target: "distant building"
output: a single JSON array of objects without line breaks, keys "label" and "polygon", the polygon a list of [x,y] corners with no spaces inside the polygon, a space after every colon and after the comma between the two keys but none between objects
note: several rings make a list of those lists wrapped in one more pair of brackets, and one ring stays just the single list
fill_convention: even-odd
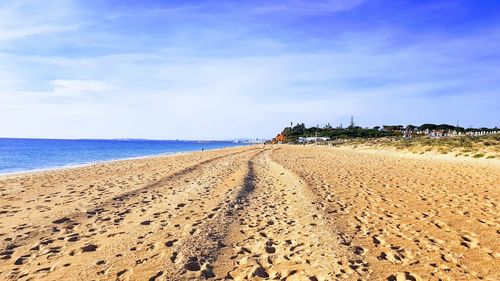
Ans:
[{"label": "distant building", "polygon": [[316,142],[327,141],[331,139],[328,137],[299,137],[298,142],[301,143],[314,143]]}]

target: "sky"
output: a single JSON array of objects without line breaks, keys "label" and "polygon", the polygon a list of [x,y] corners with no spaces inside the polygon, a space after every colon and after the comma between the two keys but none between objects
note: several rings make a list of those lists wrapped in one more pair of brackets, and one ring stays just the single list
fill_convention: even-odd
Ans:
[{"label": "sky", "polygon": [[63,138],[226,139],[253,137],[271,138],[291,123],[304,122],[307,126],[348,124],[352,115],[356,124],[363,127],[394,124],[446,123],[463,126],[500,126],[500,1],[492,0],[317,0],[188,1],[130,0],[1,0],[0,5],[0,137]]}]

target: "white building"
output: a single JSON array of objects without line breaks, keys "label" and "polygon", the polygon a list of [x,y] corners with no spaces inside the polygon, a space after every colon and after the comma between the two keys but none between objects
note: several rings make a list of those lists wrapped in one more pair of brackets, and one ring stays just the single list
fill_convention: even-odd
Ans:
[{"label": "white building", "polygon": [[331,139],[328,137],[299,137],[298,141],[300,142],[298,143],[311,143],[323,141],[327,141]]}]

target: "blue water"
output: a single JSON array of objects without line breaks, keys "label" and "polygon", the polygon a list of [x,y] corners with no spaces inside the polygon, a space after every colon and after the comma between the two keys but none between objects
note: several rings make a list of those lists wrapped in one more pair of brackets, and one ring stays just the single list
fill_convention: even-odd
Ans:
[{"label": "blue water", "polygon": [[171,141],[141,140],[70,140],[48,139],[28,139],[0,138],[0,173],[6,173],[44,169],[85,164],[103,161],[138,157],[162,154],[169,154],[181,152],[195,151],[220,148],[241,145],[230,141]]}]

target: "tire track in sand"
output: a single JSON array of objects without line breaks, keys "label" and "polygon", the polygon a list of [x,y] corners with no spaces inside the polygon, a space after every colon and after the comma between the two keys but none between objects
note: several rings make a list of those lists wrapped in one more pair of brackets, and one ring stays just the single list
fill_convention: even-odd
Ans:
[{"label": "tire track in sand", "polygon": [[171,254],[171,245],[173,240],[182,238],[188,239],[197,232],[197,225],[210,206],[223,200],[222,194],[232,191],[227,182],[233,174],[237,174],[248,158],[257,153],[256,148],[241,152],[232,153],[202,161],[192,167],[186,168],[169,176],[125,194],[124,200],[109,200],[99,205],[93,210],[86,213],[76,213],[54,220],[53,225],[47,225],[32,235],[28,241],[18,240],[10,242],[13,246],[7,249],[12,252],[12,266],[1,274],[2,278],[16,280],[33,278],[50,280],[61,279],[87,280],[92,279],[110,280],[143,279],[158,275],[163,269],[166,274],[172,265],[165,266]]},{"label": "tire track in sand", "polygon": [[231,184],[225,186],[224,195],[224,200],[220,200],[210,211],[207,215],[196,222],[199,231],[188,237],[184,237],[180,238],[171,258],[171,268],[167,276],[167,280],[191,280],[221,278],[215,274],[214,264],[220,252],[223,248],[227,247],[224,242],[232,226],[237,218],[245,211],[244,207],[247,202],[249,197],[255,190],[255,181],[254,162],[265,150],[263,150],[251,157],[247,162],[244,169],[240,169],[225,180]]},{"label": "tire track in sand", "polygon": [[206,166],[235,156],[255,150],[255,148],[249,150],[236,152],[217,156],[201,160],[197,163],[173,172],[168,175],[156,180],[153,182],[129,191],[123,192],[96,204],[94,208],[85,212],[74,212],[62,215],[53,218],[53,224],[45,227],[35,227],[30,233],[29,237],[20,237],[0,246],[0,252],[4,252],[10,249],[16,248],[23,244],[28,243],[36,238],[49,235],[54,231],[54,227],[58,228],[63,227],[70,230],[89,218],[96,216],[110,208],[118,209],[126,205],[127,201],[131,200],[145,194],[152,192],[186,176],[191,173],[201,169]]},{"label": "tire track in sand", "polygon": [[331,229],[323,218],[323,212],[315,206],[315,199],[301,179],[270,159],[271,151],[267,151],[253,160],[253,192],[241,203],[244,210],[239,212],[223,243],[225,247],[220,250],[214,265],[214,272],[217,278],[240,280],[269,279],[292,280],[334,280],[340,278],[356,279],[360,276],[352,269],[352,263],[347,262],[352,255],[345,247],[340,244],[341,239]]},{"label": "tire track in sand", "polygon": [[210,159],[120,196],[116,196],[89,212],[56,219],[51,232],[15,249],[22,271],[11,271],[2,277],[9,279],[24,279],[50,280],[61,279],[84,280],[242,280],[268,279],[291,280],[317,280],[356,279],[363,277],[362,270],[368,267],[363,261],[354,259],[347,246],[342,244],[342,239],[325,217],[329,215],[321,203],[321,199],[306,185],[302,179],[271,159],[272,150],[260,148]]}]

